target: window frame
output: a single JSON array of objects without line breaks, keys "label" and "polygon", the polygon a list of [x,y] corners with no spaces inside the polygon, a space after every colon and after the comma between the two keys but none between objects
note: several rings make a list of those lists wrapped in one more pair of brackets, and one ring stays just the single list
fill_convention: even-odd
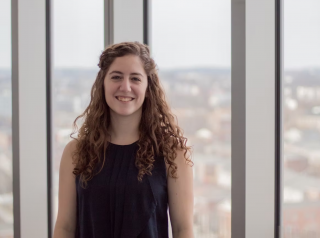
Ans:
[{"label": "window frame", "polygon": [[50,5],[48,5],[49,1],[26,0],[28,1],[11,0],[12,62],[12,148],[13,194],[14,238],[27,237],[41,237],[50,236],[50,227],[48,214],[51,214],[50,202],[51,192],[48,182],[50,182],[50,147],[48,147],[50,133],[48,116],[50,115],[50,110],[48,98],[48,90],[50,79],[50,37],[49,39],[50,26],[48,21]]}]

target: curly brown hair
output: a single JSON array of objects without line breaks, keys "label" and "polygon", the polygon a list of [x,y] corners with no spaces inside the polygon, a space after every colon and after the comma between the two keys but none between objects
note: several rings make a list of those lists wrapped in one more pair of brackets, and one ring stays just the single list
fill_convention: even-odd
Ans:
[{"label": "curly brown hair", "polygon": [[[147,75],[148,83],[147,89],[148,95],[145,99],[142,106],[142,114],[139,126],[139,139],[137,143],[139,148],[136,155],[135,166],[140,170],[137,177],[140,182],[145,174],[152,175],[153,164],[155,160],[155,156],[163,156],[165,161],[169,166],[171,177],[176,178],[177,165],[174,161],[177,155],[176,149],[184,150],[184,157],[187,163],[193,164],[190,158],[191,154],[191,147],[186,145],[187,139],[183,135],[183,130],[178,126],[165,98],[165,93],[160,84],[155,62],[150,56],[150,51],[147,45],[142,44],[138,42],[122,42],[124,43],[114,44],[108,47],[102,52],[98,65],[100,69],[91,90],[91,99],[89,105],[81,115],[76,118],[73,124],[73,131],[69,136],[77,141],[76,148],[72,155],[73,163],[76,165],[73,171],[74,176],[80,175],[80,179],[87,187],[87,182],[93,178],[93,172],[95,167],[101,160],[101,153],[102,147],[104,152],[103,163],[100,172],[105,162],[105,152],[108,145],[107,137],[109,136],[108,129],[110,125],[110,109],[105,99],[104,79],[110,66],[116,58],[128,55],[132,55],[139,56],[143,64],[144,69]],[[83,125],[78,129],[76,122],[83,116]],[[78,134],[77,139],[71,136],[76,133],[78,130]]]}]

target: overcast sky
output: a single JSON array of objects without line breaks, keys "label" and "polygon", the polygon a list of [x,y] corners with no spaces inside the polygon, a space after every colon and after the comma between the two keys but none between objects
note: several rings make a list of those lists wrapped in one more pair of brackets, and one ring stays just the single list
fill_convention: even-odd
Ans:
[{"label": "overcast sky", "polygon": [[[195,67],[230,67],[231,57],[231,14],[231,0],[153,0],[152,23],[152,50],[154,58],[161,69]],[[98,57],[103,49],[103,0],[53,0],[53,57],[54,67],[78,67],[95,68],[98,62]],[[319,12],[320,6],[320,0],[284,0],[284,46],[285,68],[320,67],[320,16]],[[0,68],[9,68],[11,63],[10,12],[11,0],[0,0]]]}]

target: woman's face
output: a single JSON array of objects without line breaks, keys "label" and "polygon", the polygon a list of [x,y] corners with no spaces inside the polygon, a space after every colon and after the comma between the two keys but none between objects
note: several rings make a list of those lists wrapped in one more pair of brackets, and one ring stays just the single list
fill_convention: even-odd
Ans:
[{"label": "woman's face", "polygon": [[147,76],[142,63],[139,57],[134,55],[129,55],[125,56],[116,58],[109,68],[104,80],[105,98],[107,103],[110,108],[110,113],[113,115],[129,116],[135,113],[142,113],[142,105],[144,101],[147,87],[148,83]]}]

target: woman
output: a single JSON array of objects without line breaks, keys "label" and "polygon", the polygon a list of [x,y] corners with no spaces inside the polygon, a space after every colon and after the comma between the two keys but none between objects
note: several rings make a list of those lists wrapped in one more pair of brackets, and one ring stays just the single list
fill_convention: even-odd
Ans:
[{"label": "woman", "polygon": [[165,99],[164,93],[159,81],[155,63],[150,56],[150,52],[147,46],[136,42],[125,42],[112,45],[105,49],[101,55],[99,65],[100,69],[91,91],[91,100],[84,113],[75,119],[73,127],[77,128],[76,121],[83,116],[84,122],[78,132],[78,137],[71,140],[65,148],[61,160],[59,176],[59,200],[58,215],[54,232],[54,238],[103,238],[111,237],[132,238],[140,237],[147,238],[161,238],[168,237],[168,225],[167,210],[168,206],[172,228],[173,238],[193,238],[193,179],[191,155],[191,147],[186,146],[187,139],[183,137],[182,132],[176,122]]}]

